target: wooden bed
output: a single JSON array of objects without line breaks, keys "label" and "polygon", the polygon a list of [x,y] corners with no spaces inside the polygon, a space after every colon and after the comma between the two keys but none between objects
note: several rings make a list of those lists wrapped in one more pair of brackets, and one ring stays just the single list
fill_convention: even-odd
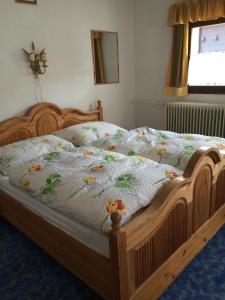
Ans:
[{"label": "wooden bed", "polygon": [[[110,252],[110,259],[106,258],[88,248],[61,230],[53,226],[0,190],[0,215],[14,225],[73,273],[85,282],[105,299],[125,300],[130,299],[134,300],[155,299],[163,292],[184,268],[206,244],[225,222],[225,161],[215,149],[204,149],[197,152],[191,159],[182,177],[172,180],[161,189],[149,207],[142,213],[125,226],[120,226],[120,217],[117,213],[112,215],[112,230],[109,234]],[[103,120],[102,102],[98,101],[97,109],[86,113],[75,109],[61,109],[54,104],[46,103],[36,105],[29,110],[25,117],[12,118],[0,124],[0,145],[8,144],[16,141],[47,134],[74,124],[90,121]]]}]

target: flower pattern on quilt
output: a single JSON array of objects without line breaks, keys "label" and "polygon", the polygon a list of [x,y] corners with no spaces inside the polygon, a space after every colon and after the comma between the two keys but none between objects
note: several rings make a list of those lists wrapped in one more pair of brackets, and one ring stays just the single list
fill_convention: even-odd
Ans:
[{"label": "flower pattern on quilt", "polygon": [[30,180],[26,179],[24,179],[23,181],[22,179],[21,185],[24,190],[29,191],[30,187]]},{"label": "flower pattern on quilt", "polygon": [[32,174],[33,173],[41,171],[42,168],[40,164],[33,164],[32,166],[28,168],[28,173]]},{"label": "flower pattern on quilt", "polygon": [[[162,185],[178,176],[182,175],[181,171],[168,165],[159,164],[146,158],[133,155],[129,156],[114,152],[110,152],[90,146],[77,148],[76,151],[64,152],[63,155],[43,155],[34,160],[32,164],[28,163],[23,163],[16,167],[11,169],[9,176],[9,180],[15,185],[21,188],[28,193],[38,201],[71,219],[93,228],[98,231],[108,232],[111,228],[110,214],[114,212],[120,213],[122,217],[122,224],[127,223],[134,214],[140,209],[148,206],[155,195]],[[89,156],[82,155],[87,151],[91,151],[93,154]],[[51,160],[46,160],[47,156]]]},{"label": "flower pattern on quilt", "polygon": [[97,164],[92,167],[91,168],[91,172],[95,173],[96,172],[103,172],[105,170],[105,166],[102,164]]},{"label": "flower pattern on quilt", "polygon": [[45,135],[47,136],[37,137],[17,142],[4,146],[0,147],[0,173],[7,175],[9,171],[10,167],[14,167],[21,163],[33,161],[41,155],[45,154],[47,155],[51,153],[59,153],[65,151],[73,151],[74,149],[73,144],[53,135]]},{"label": "flower pattern on quilt", "polygon": [[106,210],[107,214],[105,218],[102,223],[101,227],[101,231],[103,231],[105,223],[110,216],[114,213],[116,212],[120,214],[121,215],[125,212],[126,208],[126,206],[123,202],[122,200],[118,199],[113,199],[115,200],[109,199],[106,205]]},{"label": "flower pattern on quilt", "polygon": [[109,151],[117,152],[123,154],[130,156],[132,154],[148,158],[157,162],[171,165],[180,169],[181,170],[185,170],[189,160],[196,151],[202,147],[217,148],[223,156],[225,152],[225,138],[212,137],[194,134],[181,134],[173,132],[157,130],[147,127],[143,127],[131,130],[127,133],[118,141],[114,140],[114,143],[111,138],[104,144],[100,146]]}]

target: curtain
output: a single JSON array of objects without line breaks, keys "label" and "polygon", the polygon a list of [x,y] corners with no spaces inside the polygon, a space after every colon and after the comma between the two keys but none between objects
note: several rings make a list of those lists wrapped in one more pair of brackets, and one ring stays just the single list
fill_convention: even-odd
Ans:
[{"label": "curtain", "polygon": [[169,11],[168,26],[172,26],[180,24],[188,24],[189,22],[206,21],[211,20],[215,20],[220,18],[225,17],[225,0],[186,0],[188,1],[183,1],[179,3],[177,3],[171,6]]},{"label": "curtain", "polygon": [[103,34],[100,32],[93,32],[92,39],[93,37],[94,48],[95,66],[95,73],[96,83],[105,83],[105,77],[104,66],[104,62],[102,46],[102,42]]},{"label": "curtain", "polygon": [[166,87],[164,90],[166,95],[180,96],[184,96],[188,94],[188,67],[189,45],[189,22],[206,21],[211,20],[215,20],[225,16],[225,0],[187,0],[175,4],[171,6],[169,10],[168,25],[173,27],[173,38],[172,49],[169,68],[166,85]]},{"label": "curtain", "polygon": [[180,96],[184,96],[188,94],[188,89],[187,85],[188,79],[188,57],[189,27],[186,23],[186,25],[178,25],[173,28],[173,39],[171,55],[170,63],[165,92],[168,95]]}]

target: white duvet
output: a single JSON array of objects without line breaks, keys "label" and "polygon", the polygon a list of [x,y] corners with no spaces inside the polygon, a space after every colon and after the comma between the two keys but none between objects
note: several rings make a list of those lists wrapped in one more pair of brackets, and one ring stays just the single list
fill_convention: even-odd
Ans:
[{"label": "white duvet", "polygon": [[122,154],[109,152],[104,150],[93,147],[82,147],[71,151],[62,153],[58,152],[53,152],[43,155],[29,163],[24,163],[16,167],[11,168],[9,174],[9,179],[12,184],[25,191],[39,201],[69,218],[92,228],[100,232],[107,231],[111,228],[110,215],[115,211],[121,214],[122,218],[122,224],[128,222],[135,213],[150,203],[161,186],[170,180],[182,175],[182,171],[168,165],[162,164],[137,156],[127,156]]},{"label": "white duvet", "polygon": [[180,134],[173,132],[156,130],[148,127],[143,127],[141,128],[135,129],[123,134],[119,139],[115,140],[110,137],[105,139],[103,143],[99,146],[105,149],[121,153],[128,155],[128,156],[137,155],[145,157],[160,163],[168,164],[177,168],[184,170],[191,157],[196,151],[202,147],[213,147],[218,149],[223,154],[225,154],[225,139],[223,138],[191,134]]}]

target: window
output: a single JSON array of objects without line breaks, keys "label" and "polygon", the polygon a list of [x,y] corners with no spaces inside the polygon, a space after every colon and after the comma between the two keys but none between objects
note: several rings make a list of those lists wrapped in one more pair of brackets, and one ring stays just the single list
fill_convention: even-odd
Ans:
[{"label": "window", "polygon": [[190,28],[190,39],[189,43],[190,47],[189,51],[190,55],[189,60],[189,68],[188,77],[189,93],[214,94],[225,94],[225,19],[217,21],[191,23]]}]

